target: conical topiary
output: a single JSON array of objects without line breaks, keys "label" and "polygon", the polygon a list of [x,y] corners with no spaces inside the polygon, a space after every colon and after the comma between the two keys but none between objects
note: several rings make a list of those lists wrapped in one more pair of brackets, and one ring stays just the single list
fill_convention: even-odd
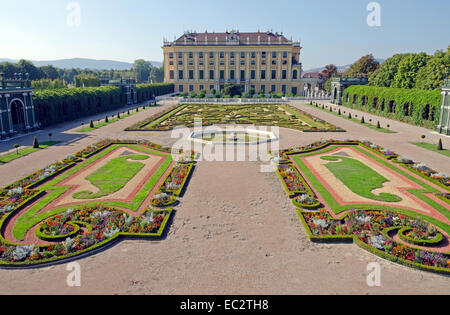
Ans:
[{"label": "conical topiary", "polygon": [[109,121],[107,114],[105,118],[105,123],[108,123]]},{"label": "conical topiary", "polygon": [[380,129],[381,127],[380,121],[378,121],[377,124],[377,128]]},{"label": "conical topiary", "polygon": [[120,119],[120,113],[118,113],[117,116],[118,119]]},{"label": "conical topiary", "polygon": [[90,120],[90,128],[94,128],[94,124],[93,120]]},{"label": "conical topiary", "polygon": [[341,115],[341,110],[339,108],[338,113],[338,115]]},{"label": "conical topiary", "polygon": [[361,121],[362,124],[365,124],[365,120],[364,116],[362,116]]},{"label": "conical topiary", "polygon": [[442,151],[443,149],[442,139],[439,139],[437,150]]},{"label": "conical topiary", "polygon": [[348,119],[352,119],[352,116],[350,112],[348,117],[350,118]]},{"label": "conical topiary", "polygon": [[33,143],[33,148],[38,149],[39,147],[39,143],[37,138],[35,135]]}]

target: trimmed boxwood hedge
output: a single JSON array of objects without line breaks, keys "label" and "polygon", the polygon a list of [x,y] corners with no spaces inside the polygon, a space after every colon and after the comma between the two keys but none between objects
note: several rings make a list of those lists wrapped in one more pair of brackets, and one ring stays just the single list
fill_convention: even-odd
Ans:
[{"label": "trimmed boxwood hedge", "polygon": [[439,123],[441,102],[441,92],[436,90],[428,91],[429,90],[406,89],[355,85],[344,90],[343,95],[343,105],[347,107],[363,111],[377,115],[431,129],[435,129]]}]

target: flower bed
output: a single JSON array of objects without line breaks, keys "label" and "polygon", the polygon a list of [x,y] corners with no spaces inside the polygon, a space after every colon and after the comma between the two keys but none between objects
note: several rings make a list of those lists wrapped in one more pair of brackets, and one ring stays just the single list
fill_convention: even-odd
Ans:
[{"label": "flower bed", "polygon": [[307,194],[303,194],[303,195],[298,196],[293,199],[293,204],[298,207],[302,208],[306,210],[312,210],[317,209],[321,207],[321,205],[320,201],[315,198],[315,196],[313,197]]},{"label": "flower bed", "polygon": [[[298,211],[300,218],[312,241],[319,242],[353,241],[367,250],[381,257],[419,269],[447,274],[450,274],[450,253],[436,253],[432,248],[441,245],[445,236],[429,223],[419,219],[377,206],[372,210],[351,210],[340,219],[333,219],[326,210],[321,210],[321,206],[311,188],[301,176],[295,177],[289,174],[299,174],[293,164],[281,164],[281,168],[294,168],[284,176],[280,176],[287,193],[293,200],[294,205],[303,209]],[[413,172],[448,189],[445,181],[438,181],[442,176],[437,176],[435,171],[431,170],[422,163],[416,163],[405,157],[401,157],[390,150],[378,146],[368,141],[345,140],[341,141],[331,140],[327,141],[319,141],[307,146],[284,150],[271,155],[282,157],[280,159],[290,159],[291,155],[314,152],[324,149],[332,145],[358,145],[385,158],[393,161]],[[300,177],[306,190],[311,193],[294,194],[295,186],[291,182],[297,183]],[[449,193],[435,193],[439,198],[448,202]],[[407,245],[398,242],[393,239],[395,235]],[[414,246],[430,247],[429,251]]]},{"label": "flower bed", "polygon": [[333,241],[341,239],[357,239],[371,249],[371,251],[385,258],[412,266],[427,270],[450,274],[450,253],[436,253],[395,242],[389,233],[393,231],[402,229],[407,230],[413,229],[419,225],[424,225],[428,228],[433,226],[415,218],[389,211],[353,210],[340,219],[332,219],[326,211],[312,212],[300,212],[300,217],[308,231],[311,240],[316,241]]},{"label": "flower bed", "polygon": [[194,163],[176,163],[170,173],[165,179],[160,189],[163,192],[172,194],[176,196],[180,196],[182,192],[194,166]]},{"label": "flower bed", "polygon": [[300,174],[292,164],[280,164],[277,169],[277,173],[278,173],[283,183],[284,188],[288,195],[292,198],[296,195],[310,192],[306,184]]},{"label": "flower bed", "polygon": [[170,216],[172,210],[168,209],[159,211],[147,211],[143,216],[137,217],[130,216],[122,211],[99,205],[94,207],[85,207],[75,210],[71,209],[61,214],[44,221],[40,227],[41,233],[46,234],[45,232],[59,232],[63,233],[71,230],[70,225],[79,225],[80,227],[67,234],[71,236],[50,245],[40,246],[22,246],[11,244],[4,242],[0,245],[0,265],[31,265],[40,264],[71,257],[96,249],[121,236],[131,236],[160,237]]},{"label": "flower bed", "polygon": [[151,201],[151,205],[155,207],[162,208],[170,206],[176,203],[177,201],[176,197],[163,192],[161,192],[154,196]]},{"label": "flower bed", "polygon": [[[165,209],[155,210],[147,209],[142,216],[131,216],[116,208],[113,202],[94,206],[90,204],[84,207],[80,205],[44,220],[33,230],[38,239],[51,243],[51,245],[41,246],[32,245],[23,246],[11,243],[0,235],[0,265],[16,266],[31,265],[52,262],[80,255],[97,249],[121,236],[159,238],[162,234],[172,211],[168,206],[177,203],[176,195],[170,195],[165,198],[160,198],[159,202],[152,201],[152,205]],[[0,190],[0,227],[3,231],[10,221],[14,213],[23,209],[35,201],[39,202],[32,206],[39,205],[40,200],[44,195],[49,196],[51,192],[46,193],[47,185],[43,188],[37,187],[52,178],[56,176],[82,161],[81,157],[86,158],[94,155],[114,144],[137,145],[164,153],[170,153],[171,149],[146,141],[104,140],[79,152],[77,156],[71,156],[40,171]],[[193,166],[194,152],[184,152],[180,150],[178,153],[186,160],[177,164],[170,172],[171,177],[166,179],[166,184],[176,183],[179,190],[171,192],[175,194],[181,192],[186,185]],[[37,186],[36,190],[29,188]],[[159,180],[155,177],[155,184]],[[159,192],[161,187],[156,187]],[[175,187],[170,185],[166,187]]]}]

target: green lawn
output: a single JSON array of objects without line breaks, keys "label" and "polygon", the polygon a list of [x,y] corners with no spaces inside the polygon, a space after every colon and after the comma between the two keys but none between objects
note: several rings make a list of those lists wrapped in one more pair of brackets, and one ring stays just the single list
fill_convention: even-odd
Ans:
[{"label": "green lawn", "polygon": [[433,144],[422,142],[414,142],[413,144],[420,147],[437,153],[450,157],[450,149],[438,150],[437,148],[437,144]]},{"label": "green lawn", "polygon": [[338,113],[333,111],[334,112],[329,111],[329,109],[323,109],[320,107],[315,107],[315,105],[309,104],[307,105],[309,105],[322,110],[329,113],[334,115],[354,122],[374,130],[385,133],[398,133],[389,129],[381,127],[382,128],[377,128],[377,126],[367,122],[363,123],[362,124],[361,119],[353,118],[349,118],[348,115],[343,115],[345,114],[338,115]]},{"label": "green lawn", "polygon": [[51,141],[47,142],[43,142],[41,145],[40,143],[39,149],[33,148],[32,146],[22,149],[17,152],[11,153],[7,155],[3,156],[0,157],[0,164],[5,164],[22,157],[30,154],[39,150],[45,149],[46,148],[57,144],[61,142],[59,141]]},{"label": "green lawn", "polygon": [[96,193],[85,191],[79,192],[73,195],[74,198],[79,199],[94,199],[109,195],[120,190],[145,166],[143,163],[133,162],[129,160],[137,161],[149,159],[149,157],[145,155],[131,155],[127,156],[122,156],[114,159],[86,178],[90,181],[90,183],[100,190]]},{"label": "green lawn", "polygon": [[326,156],[321,158],[323,160],[333,162],[326,164],[326,167],[346,186],[353,192],[363,197],[378,201],[391,202],[398,202],[402,200],[401,198],[395,195],[387,193],[381,193],[377,196],[371,192],[376,189],[382,188],[384,183],[388,182],[388,180],[372,169],[359,161],[354,159],[340,156]]}]

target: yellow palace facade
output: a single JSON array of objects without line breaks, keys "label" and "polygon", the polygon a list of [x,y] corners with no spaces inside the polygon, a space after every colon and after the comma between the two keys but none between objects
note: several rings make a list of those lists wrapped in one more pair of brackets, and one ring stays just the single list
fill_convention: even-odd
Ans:
[{"label": "yellow palace facade", "polygon": [[186,33],[175,41],[171,42],[165,41],[163,46],[164,58],[164,71],[165,81],[175,85],[175,92],[189,92],[193,91],[197,93],[204,89],[208,94],[212,90],[220,91],[229,83],[241,85],[243,91],[248,93],[252,88],[257,94],[261,89],[264,93],[277,92],[300,94],[303,88],[302,75],[302,65],[300,61],[300,54],[301,48],[300,43],[287,39],[283,34],[268,32],[242,33],[233,31],[222,33]]}]

